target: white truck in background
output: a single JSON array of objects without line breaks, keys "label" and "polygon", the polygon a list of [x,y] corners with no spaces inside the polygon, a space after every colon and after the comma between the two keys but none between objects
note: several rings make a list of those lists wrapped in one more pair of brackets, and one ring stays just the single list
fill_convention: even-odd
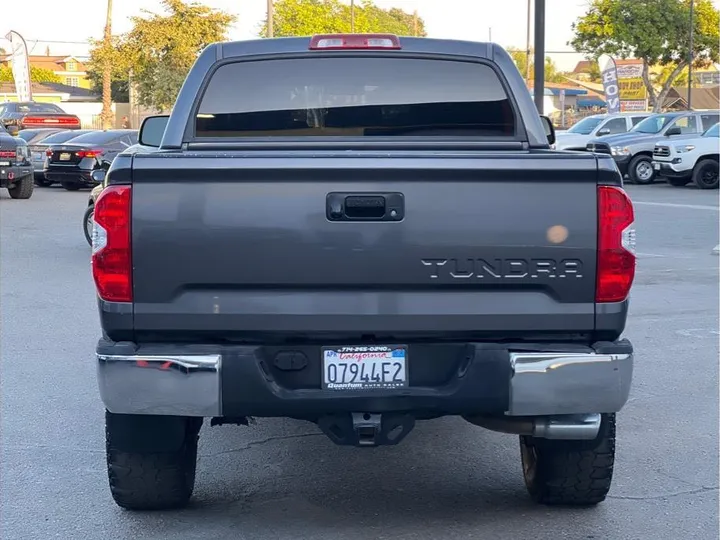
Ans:
[{"label": "white truck in background", "polygon": [[716,123],[700,136],[673,141],[663,140],[657,142],[653,151],[653,167],[658,175],[665,177],[670,185],[678,187],[684,186],[692,182],[700,189],[718,189],[718,181],[720,133],[720,123]]}]

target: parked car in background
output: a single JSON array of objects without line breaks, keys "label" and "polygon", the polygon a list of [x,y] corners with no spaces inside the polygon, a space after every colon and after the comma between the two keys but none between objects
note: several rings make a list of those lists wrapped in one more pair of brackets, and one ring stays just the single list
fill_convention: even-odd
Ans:
[{"label": "parked car in background", "polygon": [[11,136],[4,127],[0,124],[0,188],[7,188],[11,199],[28,199],[32,196],[34,185],[27,144],[23,139]]},{"label": "parked car in background", "polygon": [[0,121],[7,129],[10,134],[15,135],[20,131],[24,129],[51,127],[56,127],[64,129],[81,129],[81,123],[79,117],[67,113],[57,105],[51,103],[23,102],[16,103],[8,102],[0,104]]},{"label": "parked car in background", "polygon": [[638,123],[631,131],[623,134],[606,136],[589,141],[586,148],[590,151],[612,155],[618,167],[623,175],[627,174],[630,182],[640,184],[649,184],[655,181],[656,172],[652,164],[654,147],[659,138],[667,137],[672,139],[698,135],[719,121],[720,115],[719,111],[696,111],[692,112],[678,112],[655,114]]},{"label": "parked car in background", "polygon": [[45,171],[45,181],[51,183],[60,183],[65,189],[73,191],[98,184],[92,178],[92,171],[100,169],[107,169],[117,155],[124,150],[137,143],[137,130],[110,130],[106,131],[97,131],[74,138],[64,144],[52,145],[46,149],[47,167]]},{"label": "parked car in background", "polygon": [[29,149],[31,153],[31,161],[34,173],[35,180],[35,184],[39,186],[48,186],[53,183],[45,180],[46,161],[47,161],[46,151],[48,147],[54,144],[61,144],[69,141],[78,136],[97,131],[95,130],[62,130],[49,136],[42,140],[29,143]]},{"label": "parked car in background", "polygon": [[657,142],[653,152],[653,167],[661,175],[667,178],[669,184],[675,186],[684,186],[692,181],[698,187],[702,189],[718,189],[718,175],[720,152],[720,123],[716,123],[699,137],[685,139],[671,143],[664,140]]},{"label": "parked car in background", "polygon": [[635,113],[605,114],[600,114],[589,116],[580,121],[567,130],[556,133],[555,149],[560,150],[571,150],[586,151],[587,143],[592,139],[608,135],[613,135],[627,132],[652,113],[633,112]]}]

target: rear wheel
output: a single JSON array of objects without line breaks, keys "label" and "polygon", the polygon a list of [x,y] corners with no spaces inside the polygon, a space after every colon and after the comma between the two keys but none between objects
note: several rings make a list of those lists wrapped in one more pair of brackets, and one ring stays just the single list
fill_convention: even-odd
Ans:
[{"label": "rear wheel", "polygon": [[155,510],[179,508],[187,504],[193,492],[195,479],[198,437],[199,430],[202,424],[202,418],[141,415],[125,415],[106,412],[106,448],[109,484],[113,499],[121,507],[132,510]]},{"label": "rear wheel", "polygon": [[8,188],[8,191],[11,198],[16,199],[30,199],[34,190],[34,183],[32,173],[15,181],[13,186]]},{"label": "rear wheel", "polygon": [[83,218],[84,232],[85,238],[89,245],[92,245],[93,220],[94,214],[94,205],[90,205],[86,210]]},{"label": "rear wheel", "polygon": [[579,506],[590,506],[604,501],[610,489],[613,473],[615,450],[615,414],[603,414],[599,433],[595,440],[589,441],[552,440],[521,436],[520,441],[524,479],[529,493],[536,502],[548,505]]},{"label": "rear wheel", "polygon": [[701,189],[718,189],[719,181],[718,169],[719,171],[718,161],[711,159],[705,159],[697,163],[693,171],[692,181]]},{"label": "rear wheel", "polygon": [[672,186],[677,187],[682,187],[687,185],[691,180],[690,178],[667,178],[667,183]]},{"label": "rear wheel", "polygon": [[82,185],[76,183],[68,182],[64,182],[61,184],[64,189],[70,191],[77,191],[81,189]]},{"label": "rear wheel", "polygon": [[629,177],[632,182],[638,184],[649,184],[654,182],[655,176],[655,172],[652,165],[652,161],[650,157],[645,155],[640,155],[633,158],[630,162],[628,170]]}]

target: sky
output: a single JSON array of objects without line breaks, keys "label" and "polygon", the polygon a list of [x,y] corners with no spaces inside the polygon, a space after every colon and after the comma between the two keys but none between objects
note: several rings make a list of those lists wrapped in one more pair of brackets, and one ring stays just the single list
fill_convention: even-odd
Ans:
[{"label": "sky", "polygon": [[[86,55],[88,51],[87,40],[91,38],[99,39],[102,35],[105,20],[107,0],[27,0],[23,2],[5,0],[0,21],[0,36],[5,36],[12,29],[25,36],[31,54],[44,54],[48,46],[52,55]],[[527,0],[373,0],[382,8],[397,7],[409,12],[416,10],[425,23],[428,37],[463,39],[477,41],[493,41],[504,46],[525,47],[526,37]],[[572,37],[571,24],[585,12],[590,0],[546,0],[546,51],[571,51],[567,43]],[[265,18],[266,0],[200,0],[204,4],[237,15],[237,23],[229,30],[230,40],[243,40],[257,37],[260,24]],[[131,28],[129,17],[140,14],[142,8],[156,13],[162,10],[160,0],[115,0],[113,4],[113,33],[123,33]],[[583,56],[576,54],[550,54],[560,70],[571,70]],[[8,48],[5,40],[0,37],[0,47]],[[720,0],[712,1],[720,8]]]}]

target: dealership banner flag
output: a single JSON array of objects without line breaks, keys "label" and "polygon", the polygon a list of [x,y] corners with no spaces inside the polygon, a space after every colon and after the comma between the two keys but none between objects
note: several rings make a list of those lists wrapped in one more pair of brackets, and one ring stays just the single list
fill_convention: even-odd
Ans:
[{"label": "dealership banner flag", "polygon": [[643,78],[643,74],[644,66],[642,60],[632,59],[628,59],[620,62],[617,67],[617,71],[621,111],[644,111],[647,107],[647,90]]},{"label": "dealership banner flag", "polygon": [[611,114],[620,113],[620,91],[618,81],[618,76],[617,67],[613,58],[607,55],[604,65],[602,68],[601,75],[607,108],[607,112]]},{"label": "dealership banner flag", "polygon": [[5,37],[10,42],[11,46],[10,54],[9,58],[12,64],[12,72],[19,102],[32,101],[32,94],[29,63],[27,46],[23,37],[18,33],[14,31],[10,31]]}]

